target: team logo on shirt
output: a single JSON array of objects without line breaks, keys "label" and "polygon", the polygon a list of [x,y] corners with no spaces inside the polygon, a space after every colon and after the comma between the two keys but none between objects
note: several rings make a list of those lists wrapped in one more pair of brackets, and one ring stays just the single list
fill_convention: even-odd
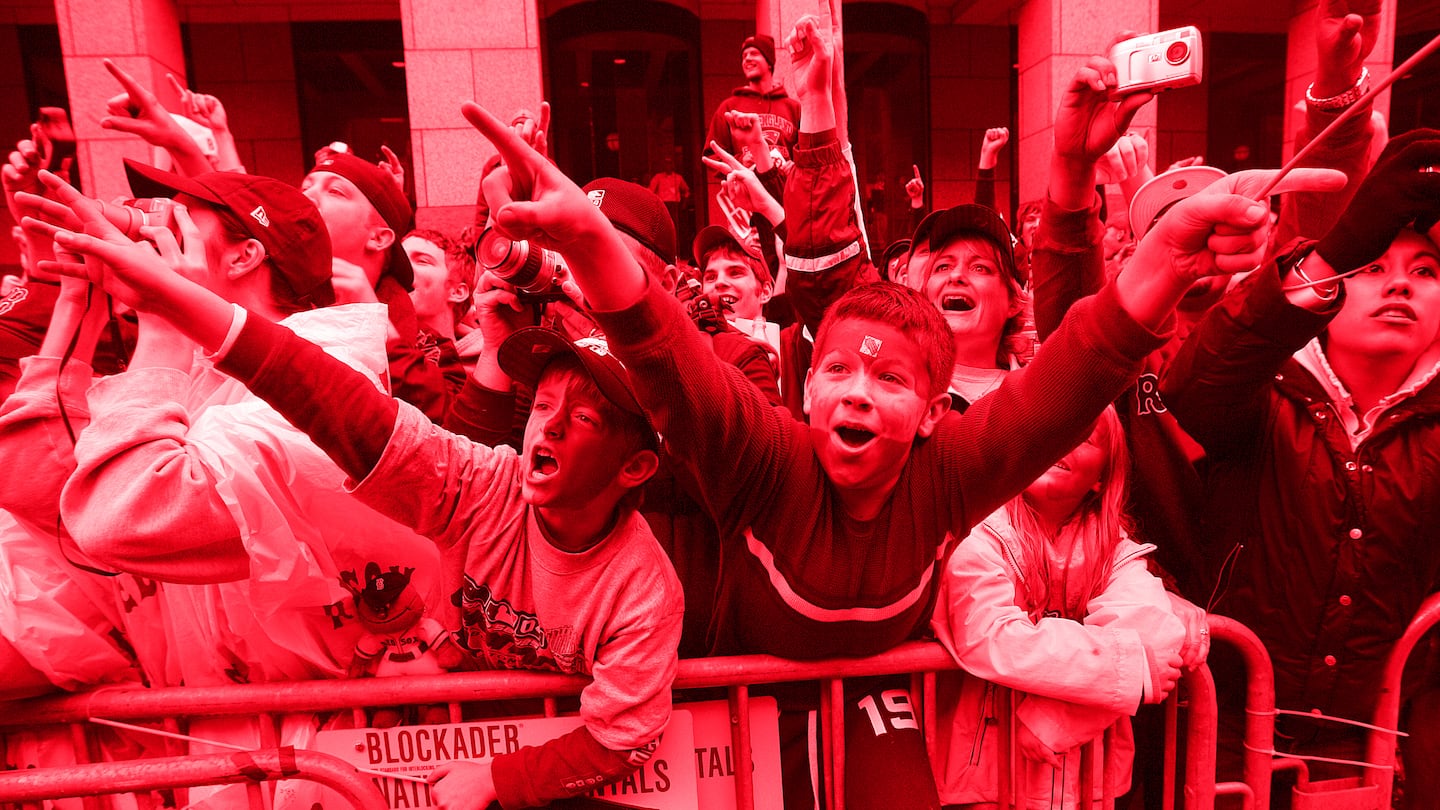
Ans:
[{"label": "team logo on shirt", "polygon": [[453,595],[452,601],[462,609],[461,628],[458,635],[461,645],[476,659],[492,669],[550,670],[568,674],[589,674],[588,666],[580,652],[580,636],[572,626],[547,629],[543,627],[535,614],[519,610],[508,600],[497,596],[488,585],[477,583],[467,575],[462,588]]},{"label": "team logo on shirt", "polygon": [[28,290],[24,286],[20,286],[15,289],[7,296],[0,300],[0,314],[5,314],[24,301],[25,301],[29,294]]},{"label": "team logo on shirt", "polygon": [[1158,376],[1152,373],[1144,373],[1138,377],[1135,388],[1136,402],[1136,415],[1149,415],[1155,413],[1167,413],[1167,408],[1161,398],[1158,385]]}]

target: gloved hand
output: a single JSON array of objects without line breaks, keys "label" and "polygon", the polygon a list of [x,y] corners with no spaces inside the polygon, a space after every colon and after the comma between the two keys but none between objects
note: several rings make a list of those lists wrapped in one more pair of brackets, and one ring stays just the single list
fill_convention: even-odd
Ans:
[{"label": "gloved hand", "polygon": [[1413,223],[1423,233],[1440,218],[1440,130],[1420,129],[1408,132],[1391,140],[1357,190],[1353,199],[1332,229],[1318,243],[1316,250],[1338,273],[1362,266],[1382,255],[1402,228]]}]

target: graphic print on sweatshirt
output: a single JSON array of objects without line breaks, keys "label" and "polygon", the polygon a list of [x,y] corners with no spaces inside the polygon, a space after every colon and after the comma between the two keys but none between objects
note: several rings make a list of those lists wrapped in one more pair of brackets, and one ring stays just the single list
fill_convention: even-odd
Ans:
[{"label": "graphic print on sweatshirt", "polygon": [[535,614],[519,610],[509,601],[496,595],[487,584],[477,583],[467,574],[461,589],[451,598],[461,609],[460,643],[477,661],[492,669],[548,670],[568,674],[589,674],[588,664],[580,654],[580,638],[572,625],[549,629],[543,628]]}]

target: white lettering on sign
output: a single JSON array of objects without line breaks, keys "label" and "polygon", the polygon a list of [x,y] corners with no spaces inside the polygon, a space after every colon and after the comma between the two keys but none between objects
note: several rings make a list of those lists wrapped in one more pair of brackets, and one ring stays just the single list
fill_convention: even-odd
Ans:
[{"label": "white lettering on sign", "polygon": [[[732,716],[727,700],[676,704],[676,709],[688,710],[693,720],[693,765],[700,807],[710,810],[732,810],[735,806],[735,779],[739,759],[732,744]],[[751,769],[755,810],[783,810],[777,704],[773,697],[752,696],[748,702],[751,738]]]}]

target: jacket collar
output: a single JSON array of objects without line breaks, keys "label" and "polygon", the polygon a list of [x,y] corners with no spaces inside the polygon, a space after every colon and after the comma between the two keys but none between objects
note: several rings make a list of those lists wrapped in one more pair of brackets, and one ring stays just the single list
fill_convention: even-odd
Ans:
[{"label": "jacket collar", "polygon": [[1440,373],[1440,355],[1433,348],[1423,356],[1397,391],[1383,398],[1364,414],[1357,413],[1353,397],[1330,365],[1318,338],[1313,338],[1293,357],[1315,380],[1345,426],[1353,448],[1370,435],[1380,418],[1393,409],[1416,398]]}]

